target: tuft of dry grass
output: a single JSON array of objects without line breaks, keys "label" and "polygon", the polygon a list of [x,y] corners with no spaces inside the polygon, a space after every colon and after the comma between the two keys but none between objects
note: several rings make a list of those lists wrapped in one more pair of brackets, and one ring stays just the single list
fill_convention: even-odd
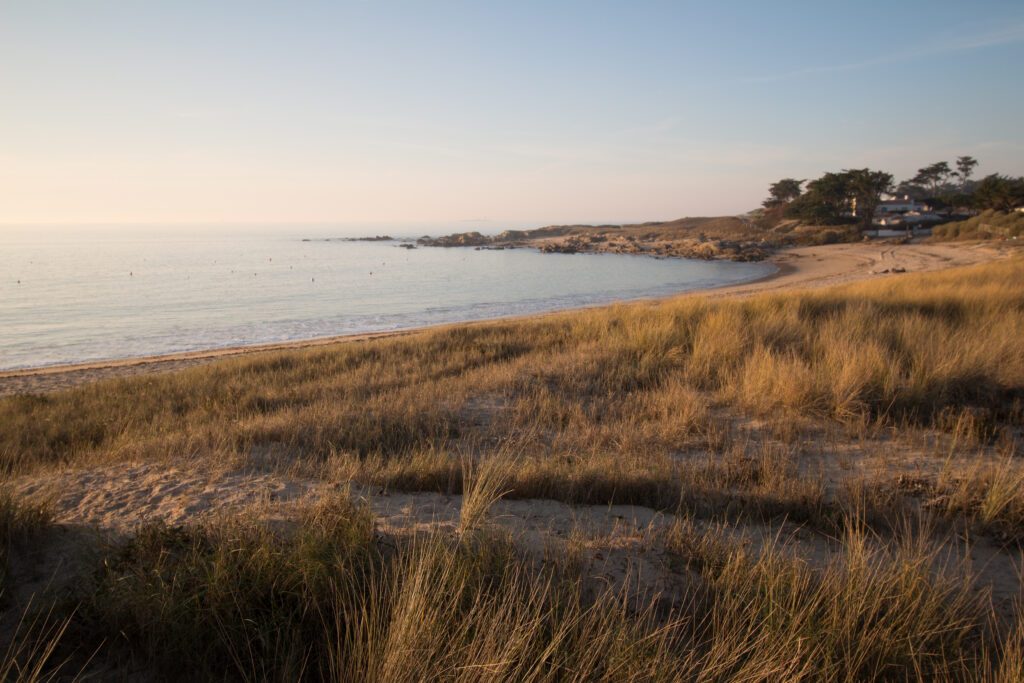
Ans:
[{"label": "tuft of dry grass", "polygon": [[48,503],[36,501],[29,501],[13,496],[8,490],[0,489],[0,600],[2,600],[8,579],[9,556],[13,549],[27,544],[34,540],[41,532],[50,527],[53,521],[53,511]]},{"label": "tuft of dry grass", "polygon": [[[53,524],[53,513],[51,506],[44,502],[25,500],[14,496],[7,489],[0,489],[0,622],[12,628],[9,633],[0,632],[0,680],[39,682],[53,680],[63,664],[56,661],[56,651],[71,618],[56,615],[52,608],[46,610],[38,609],[30,602],[19,614],[12,627],[9,620],[19,607],[11,604],[9,592],[13,587],[9,575],[12,552],[28,546]],[[69,680],[78,680],[76,675]]]},{"label": "tuft of dry grass", "polygon": [[21,615],[0,661],[0,680],[30,683],[41,683],[57,680],[80,681],[80,673],[71,673],[66,661],[58,661],[57,653],[73,616],[57,617],[53,608],[45,611],[36,611],[30,605]]},{"label": "tuft of dry grass", "polygon": [[788,680],[917,680],[950,679],[979,680],[978,672],[999,658],[991,648],[1008,647],[1001,666],[1013,668],[1015,637],[991,640],[990,617],[985,596],[972,590],[970,572],[963,567],[942,565],[938,548],[914,535],[887,541],[869,535],[863,525],[852,520],[841,538],[841,552],[817,566],[791,554],[776,539],[755,555],[743,548],[729,549],[716,531],[702,535],[683,521],[666,532],[666,547],[695,566],[709,586],[705,617],[699,627],[707,631],[715,669],[728,680],[763,680],[777,677]]},{"label": "tuft of dry grass", "polygon": [[30,501],[15,497],[9,491],[0,489],[0,547],[8,548],[12,545],[30,540],[33,536],[50,525],[53,520],[53,513],[51,508],[47,503],[38,501]]},{"label": "tuft of dry grass", "polygon": [[137,671],[152,667],[164,678],[290,679],[391,681],[794,680],[1013,680],[1020,644],[1019,627],[1003,630],[993,622],[984,594],[973,589],[971,572],[958,564],[942,564],[936,546],[913,534],[885,540],[852,521],[840,539],[841,552],[823,563],[809,564],[776,538],[755,551],[727,540],[715,526],[702,532],[684,518],[664,531],[652,547],[684,560],[690,571],[677,574],[675,590],[667,595],[635,583],[616,587],[590,572],[586,563],[544,563],[518,545],[516,539],[481,531],[461,538],[431,534],[383,539],[367,533],[366,510],[334,500],[304,516],[298,526],[282,531],[252,521],[226,520],[202,527],[149,526],[110,548],[97,570],[94,591],[81,594],[49,656],[66,661],[65,652],[94,652],[107,671]]},{"label": "tuft of dry grass", "polygon": [[499,451],[481,462],[467,455],[462,458],[463,481],[464,483],[460,510],[459,529],[460,533],[467,533],[481,526],[493,505],[510,492],[510,484],[517,470],[517,462],[515,456],[507,452]]},{"label": "tuft of dry grass", "polygon": [[973,520],[986,530],[997,533],[1002,538],[1019,542],[1024,541],[1024,466],[1017,457],[1009,456],[997,461],[980,460],[967,469],[944,467],[934,487],[931,503],[949,515],[962,514]]}]

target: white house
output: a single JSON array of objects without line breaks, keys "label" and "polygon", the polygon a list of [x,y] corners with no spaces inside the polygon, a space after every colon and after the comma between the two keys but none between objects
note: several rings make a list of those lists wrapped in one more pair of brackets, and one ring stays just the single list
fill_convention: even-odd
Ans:
[{"label": "white house", "polygon": [[883,214],[881,215],[876,215],[872,223],[879,226],[898,226],[903,224],[903,218],[900,214],[894,213],[890,215]]},{"label": "white house", "polygon": [[925,211],[910,211],[902,214],[902,218],[905,223],[910,224],[937,223],[943,220],[942,216]]},{"label": "white house", "polygon": [[909,212],[917,212],[922,213],[929,212],[931,207],[926,204],[918,202],[905,195],[903,198],[891,198],[881,201],[876,208],[876,214],[903,214]]}]

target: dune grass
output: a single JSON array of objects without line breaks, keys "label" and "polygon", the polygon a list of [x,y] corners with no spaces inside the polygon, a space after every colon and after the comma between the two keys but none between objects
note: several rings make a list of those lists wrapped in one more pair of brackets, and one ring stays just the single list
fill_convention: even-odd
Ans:
[{"label": "dune grass", "polygon": [[[890,278],[839,288],[718,301],[694,297],[429,331],[403,337],[238,358],[168,374],[107,381],[63,392],[0,399],[0,468],[12,475],[63,464],[158,460],[221,467],[284,467],[312,475],[377,484],[392,489],[462,493],[464,462],[486,461],[494,453],[514,454],[515,467],[504,475],[502,494],[593,504],[623,503],[766,518],[785,514],[829,529],[842,521],[835,501],[814,472],[799,470],[802,456],[832,438],[861,440],[872,433],[892,440],[924,429],[947,434],[961,453],[999,443],[1018,473],[1019,434],[1014,429],[1024,418],[1024,260],[1015,259],[952,271]],[[1022,493],[1006,486],[998,517],[1017,521]],[[957,503],[948,508],[967,513],[978,505]]]},{"label": "dune grass", "polygon": [[170,680],[554,681],[933,680],[1011,680],[1020,643],[1014,625],[996,623],[982,595],[972,589],[969,570],[938,565],[937,550],[913,535],[880,540],[852,522],[841,538],[841,553],[820,568],[806,564],[776,539],[756,554],[727,541],[715,530],[700,532],[683,518],[661,536],[669,557],[694,568],[678,573],[673,591],[662,594],[629,582],[619,588],[591,574],[587,564],[544,562],[496,531],[480,528],[456,537],[428,534],[381,542],[365,510],[340,498],[324,502],[287,530],[235,519],[191,527],[148,526],[109,547],[89,590],[70,597],[56,613],[68,615],[48,656],[71,668],[102,662],[106,672],[153,671]]},{"label": "dune grass", "polygon": [[1018,342],[1024,335],[1024,260],[1016,259],[967,269],[869,282],[837,289],[722,301],[690,298],[569,313],[537,319],[459,327],[321,349],[257,355],[163,375],[115,380],[43,396],[16,396],[0,400],[0,464],[9,474],[60,463],[99,460],[199,457],[210,461],[249,457],[255,448],[278,448],[311,460],[342,452],[387,458],[449,443],[473,432],[498,441],[528,432],[539,447],[574,453],[633,450],[668,452],[695,446],[717,446],[723,431],[708,408],[724,404],[748,416],[786,419],[801,416],[852,424],[920,425],[948,430],[968,416],[979,434],[988,435],[1024,415],[1024,358]]},{"label": "dune grass", "polygon": [[[0,467],[10,479],[64,466],[159,460],[185,466],[285,472],[294,476],[462,496],[457,533],[385,534],[343,488],[284,521],[228,518],[172,528],[157,522],[111,542],[79,591],[53,597],[38,635],[14,640],[14,649],[41,680],[61,663],[68,671],[155,672],[168,679],[420,681],[1021,680],[1024,630],[1020,607],[995,613],[973,570],[950,550],[977,530],[1012,555],[1024,539],[1024,477],[1019,444],[1024,411],[1024,260],[1016,259],[948,272],[901,276],[832,289],[719,301],[693,297],[436,330],[395,338],[236,358],[167,374],[107,381],[58,393],[0,399]],[[498,530],[491,509],[501,498],[538,498],[582,505],[640,504],[675,515],[675,523],[651,536],[643,561],[667,568],[664,581],[606,577],[587,544],[549,539],[555,550],[544,552]],[[889,450],[893,464],[907,445],[923,445],[932,468],[886,480],[854,473],[838,484],[819,470],[841,471],[849,448]],[[783,519],[828,540],[828,557],[811,557],[778,539],[753,550],[722,530],[774,525]],[[50,523],[47,511],[0,495],[0,541],[10,549]]]},{"label": "dune grass", "polygon": [[15,543],[23,543],[31,539],[52,522],[53,513],[45,503],[25,501],[14,497],[9,491],[0,489],[0,548],[8,548]]},{"label": "dune grass", "polygon": [[932,241],[976,240],[1007,239],[1013,240],[1024,238],[1024,213],[1017,211],[1006,212],[991,210],[986,210],[978,215],[965,220],[936,226],[933,230]]},{"label": "dune grass", "polygon": [[[11,634],[0,633],[0,680],[36,682],[53,680],[57,672],[65,664],[56,658],[56,651],[70,621],[70,615],[56,615],[52,609],[40,609],[30,603],[20,610]],[[26,501],[12,495],[9,491],[0,489],[0,619],[12,620],[9,612],[15,608],[10,603],[11,579],[9,575],[10,555],[37,541],[53,524],[53,512],[47,504],[36,501]]]},{"label": "dune grass", "polygon": [[34,610],[30,604],[18,622],[5,650],[0,649],[0,680],[30,683],[39,683],[57,680],[78,680],[79,676],[74,665],[66,659],[60,660],[57,654],[73,617],[69,616],[56,616],[52,608],[46,611]]},{"label": "dune grass", "polygon": [[153,525],[113,549],[97,575],[98,590],[79,607],[63,646],[88,650],[108,644],[107,661],[119,659],[127,668],[143,662],[171,678],[404,681],[457,680],[630,680],[635,674],[669,681],[672,669],[666,650],[670,635],[648,610],[636,612],[610,595],[587,602],[575,577],[561,575],[557,570],[539,571],[505,539],[477,531],[456,541],[433,535],[416,537],[389,551],[370,535],[365,511],[340,498],[326,514],[320,509],[287,534],[237,520],[206,527],[175,528]]},{"label": "dune grass", "polygon": [[4,592],[7,586],[9,569],[8,564],[10,554],[14,548],[31,543],[53,523],[53,512],[46,503],[35,501],[26,501],[15,497],[9,491],[0,489],[0,607],[5,600]]}]

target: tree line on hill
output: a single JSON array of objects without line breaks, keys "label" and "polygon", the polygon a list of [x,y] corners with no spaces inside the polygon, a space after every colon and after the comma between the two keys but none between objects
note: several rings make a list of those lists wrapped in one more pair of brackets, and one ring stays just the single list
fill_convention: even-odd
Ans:
[{"label": "tree line on hill", "polygon": [[972,156],[957,157],[954,167],[945,161],[932,164],[918,170],[915,176],[894,185],[892,174],[865,168],[829,172],[814,180],[783,179],[770,185],[768,198],[763,202],[765,219],[773,223],[784,218],[792,218],[823,225],[856,224],[863,229],[869,229],[883,193],[893,193],[925,203],[936,209],[952,211],[963,209],[1009,211],[1024,204],[1024,178],[993,174],[976,181],[971,179],[978,162]]}]

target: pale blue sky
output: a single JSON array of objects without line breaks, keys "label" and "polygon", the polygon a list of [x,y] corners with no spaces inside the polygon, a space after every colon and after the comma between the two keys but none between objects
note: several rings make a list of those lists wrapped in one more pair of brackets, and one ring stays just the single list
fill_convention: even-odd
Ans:
[{"label": "pale blue sky", "polygon": [[508,224],[590,221],[636,221],[739,212],[756,207],[770,182],[784,176],[809,177],[844,167],[873,166],[905,177],[926,163],[971,153],[982,161],[978,172],[1024,174],[1024,2],[1008,2],[425,2],[172,2],[0,1],[0,222],[440,222],[482,218]]}]

